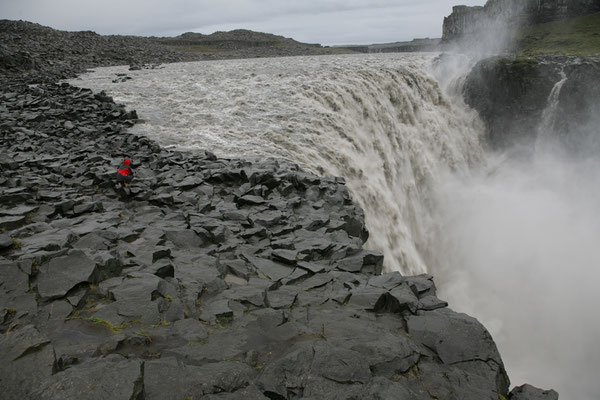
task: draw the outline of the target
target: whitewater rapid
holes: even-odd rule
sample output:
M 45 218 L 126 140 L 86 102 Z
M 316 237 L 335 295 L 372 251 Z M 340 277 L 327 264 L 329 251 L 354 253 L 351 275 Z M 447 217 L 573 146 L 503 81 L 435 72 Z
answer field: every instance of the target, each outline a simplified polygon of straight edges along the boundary
M 118 101 L 135 108 L 144 122 L 135 126 L 134 132 L 148 136 L 162 145 L 186 149 L 207 149 L 222 157 L 282 157 L 316 173 L 344 177 L 355 200 L 363 207 L 370 236 L 367 247 L 384 253 L 386 270 L 398 270 L 408 274 L 427 272 L 426 260 L 432 245 L 434 221 L 430 221 L 431 189 L 448 172 L 465 171 L 481 158 L 481 123 L 473 111 L 444 95 L 435 79 L 427 71 L 434 55 L 376 55 L 272 58 L 171 64 L 157 70 L 127 71 L 126 67 L 102 68 L 74 83 L 98 90 L 105 89 Z M 134 79 L 121 83 L 112 83 L 118 73 L 128 73 Z
M 513 385 L 527 383 L 559 391 L 562 399 L 595 400 L 600 389 L 596 376 L 600 365 L 600 351 L 595 341 L 600 334 L 595 295 L 600 266 L 600 214 L 600 159 L 596 156 L 585 158 L 561 153 L 552 141 L 553 110 L 566 74 L 551 93 L 533 151 L 494 153 L 484 150 L 482 121 L 460 99 L 461 67 L 432 68 L 437 56 L 417 54 L 384 54 L 237 60 L 171 64 L 156 70 L 128 71 L 126 67 L 101 68 L 70 83 L 106 92 L 135 110 L 143 121 L 132 129 L 157 141 L 160 145 L 185 149 L 207 149 L 222 157 L 282 157 L 320 174 L 343 176 L 354 199 L 363 207 L 370 236 L 368 247 L 385 253 L 385 268 L 407 274 L 432 273 L 440 290 L 453 309 L 471 314 L 484 323 L 497 343 Z M 133 79 L 113 84 L 117 73 L 129 74 Z M 438 82 L 436 71 L 448 78 Z

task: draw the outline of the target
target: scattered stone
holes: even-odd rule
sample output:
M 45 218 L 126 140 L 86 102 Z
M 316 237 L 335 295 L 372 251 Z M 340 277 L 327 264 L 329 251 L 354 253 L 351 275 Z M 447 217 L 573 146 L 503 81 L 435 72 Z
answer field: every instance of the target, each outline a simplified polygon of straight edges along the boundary
M 68 400 L 79 400 L 83 398 L 104 399 L 127 400 L 139 398 L 143 392 L 142 379 L 142 367 L 140 361 L 129 360 L 116 354 L 112 354 L 102 358 L 97 358 L 70 368 L 56 374 L 42 382 L 39 389 L 34 393 L 35 398 L 42 400 L 52 400 L 58 398 Z
M 12 239 L 6 234 L 0 234 L 0 250 L 8 248 L 13 246 L 14 243 Z

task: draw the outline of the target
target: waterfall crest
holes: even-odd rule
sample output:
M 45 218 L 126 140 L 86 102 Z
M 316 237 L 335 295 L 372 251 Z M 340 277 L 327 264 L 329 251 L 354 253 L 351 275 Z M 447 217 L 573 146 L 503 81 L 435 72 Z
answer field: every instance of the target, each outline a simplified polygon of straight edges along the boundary
M 560 75 L 561 79 L 554 85 L 548 97 L 544 111 L 541 118 L 537 133 L 535 144 L 535 148 L 538 152 L 544 150 L 544 146 L 548 146 L 552 142 L 556 117 L 556 112 L 559 105 L 559 97 L 563 86 L 568 79 L 567 75 L 565 74 L 564 70 L 560 70 Z
M 565 74 L 556 84 L 548 99 L 534 152 L 510 149 L 505 153 L 484 152 L 481 144 L 482 122 L 460 99 L 462 72 L 470 60 L 457 58 L 455 64 L 444 62 L 429 72 L 435 56 L 398 54 L 218 61 L 167 65 L 159 70 L 126 72 L 126 67 L 102 68 L 73 83 L 107 92 L 136 110 L 145 121 L 133 129 L 165 146 L 207 149 L 225 157 L 283 157 L 318 173 L 345 177 L 353 197 L 363 207 L 370 236 L 368 247 L 385 252 L 386 268 L 408 274 L 432 272 L 442 295 L 454 309 L 476 316 L 490 330 L 502 354 L 513 384 L 527 383 L 555 389 L 566 398 L 596 399 L 599 387 L 593 374 L 600 362 L 595 342 L 600 333 L 595 297 L 600 251 L 596 241 L 600 234 L 600 159 L 587 143 L 597 143 L 598 123 L 582 121 L 581 132 L 570 132 L 579 149 L 584 148 L 589 156 L 566 152 L 562 144 L 547 146 L 557 137 L 555 116 L 561 89 L 568 81 Z M 129 73 L 133 79 L 123 83 L 111 83 L 117 73 Z M 447 77 L 440 85 L 433 76 Z
M 426 260 L 430 251 L 433 225 L 430 215 L 432 204 L 431 190 L 446 173 L 467 170 L 469 165 L 479 161 L 482 155 L 480 140 L 483 128 L 476 114 L 459 101 L 447 97 L 428 71 L 434 56 L 391 54 L 329 57 L 301 57 L 260 60 L 241 60 L 172 64 L 158 70 L 129 73 L 135 79 L 114 85 L 111 81 L 123 68 L 103 68 L 75 83 L 98 89 L 107 89 L 114 98 L 135 108 L 145 122 L 133 128 L 164 145 L 187 149 L 205 148 L 223 157 L 283 157 L 318 173 L 344 177 L 354 198 L 364 208 L 370 236 L 367 247 L 384 252 L 386 269 L 411 274 L 427 272 Z

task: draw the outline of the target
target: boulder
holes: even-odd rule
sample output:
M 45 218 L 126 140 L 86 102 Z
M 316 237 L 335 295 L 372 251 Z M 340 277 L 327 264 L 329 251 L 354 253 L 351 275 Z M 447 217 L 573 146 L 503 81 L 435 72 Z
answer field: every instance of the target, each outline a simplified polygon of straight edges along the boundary
M 407 330 L 416 340 L 429 348 L 446 364 L 451 364 L 473 360 L 491 360 L 502 366 L 502 361 L 496 346 L 487 330 L 474 318 L 464 314 L 459 314 L 447 308 L 426 312 L 419 311 L 416 315 L 407 317 Z
M 526 384 L 521 386 L 513 388 L 508 397 L 509 400 L 558 400 L 559 396 L 557 392 L 553 390 L 546 390 L 540 389 L 528 384 Z
M 12 247 L 14 243 L 12 239 L 6 234 L 0 234 L 0 250 Z
M 34 394 L 34 398 L 42 400 L 53 400 L 58 398 L 66 400 L 79 400 L 83 398 L 102 400 L 127 400 L 139 398 L 143 394 L 142 377 L 142 365 L 140 361 L 130 360 L 118 355 L 107 355 L 109 356 L 94 359 L 58 373 L 43 381 Z
M 247 261 L 255 268 L 259 271 L 260 275 L 269 279 L 273 281 L 278 281 L 292 274 L 293 269 L 289 267 L 279 263 L 269 260 L 263 258 L 250 256 L 246 256 Z
M 206 243 L 202 239 L 195 231 L 190 229 L 175 231 L 167 231 L 165 234 L 166 239 L 170 241 L 179 248 L 189 249 L 201 247 Z
M 40 266 L 40 273 L 37 279 L 37 289 L 40 296 L 45 299 L 53 299 L 63 297 L 73 288 L 77 285 L 83 283 L 96 283 L 96 263 L 79 250 L 74 250 L 65 256 L 54 258 L 46 264 Z
M 41 381 L 52 376 L 55 359 L 54 350 L 48 337 L 42 334 L 33 325 L 28 325 L 20 329 L 0 336 L 0 387 L 2 387 L 2 397 L 8 399 L 20 399 L 39 398 L 33 392 Z

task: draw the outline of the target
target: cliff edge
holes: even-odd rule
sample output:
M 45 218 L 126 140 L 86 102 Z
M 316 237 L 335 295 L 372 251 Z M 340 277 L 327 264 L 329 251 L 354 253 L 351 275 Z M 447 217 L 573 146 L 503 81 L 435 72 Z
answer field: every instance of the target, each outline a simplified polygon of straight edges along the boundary
M 448 48 L 480 57 L 484 54 L 503 54 L 479 60 L 466 78 L 463 90 L 466 103 L 479 112 L 486 125 L 488 142 L 494 148 L 504 148 L 519 144 L 531 145 L 541 133 L 554 137 L 570 151 L 590 153 L 599 147 L 593 131 L 600 111 L 600 47 L 600 0 L 530 0 L 526 1 L 502 0 L 489 0 L 484 7 L 456 6 L 452 14 L 444 20 L 444 40 Z
M 503 23 L 512 28 L 518 28 L 525 25 L 545 23 L 600 12 L 600 0 L 490 0 L 483 6 L 470 7 L 461 5 L 453 7 L 453 13 L 445 18 L 443 24 L 443 42 L 450 42 L 464 38 L 486 29 L 490 21 Z

